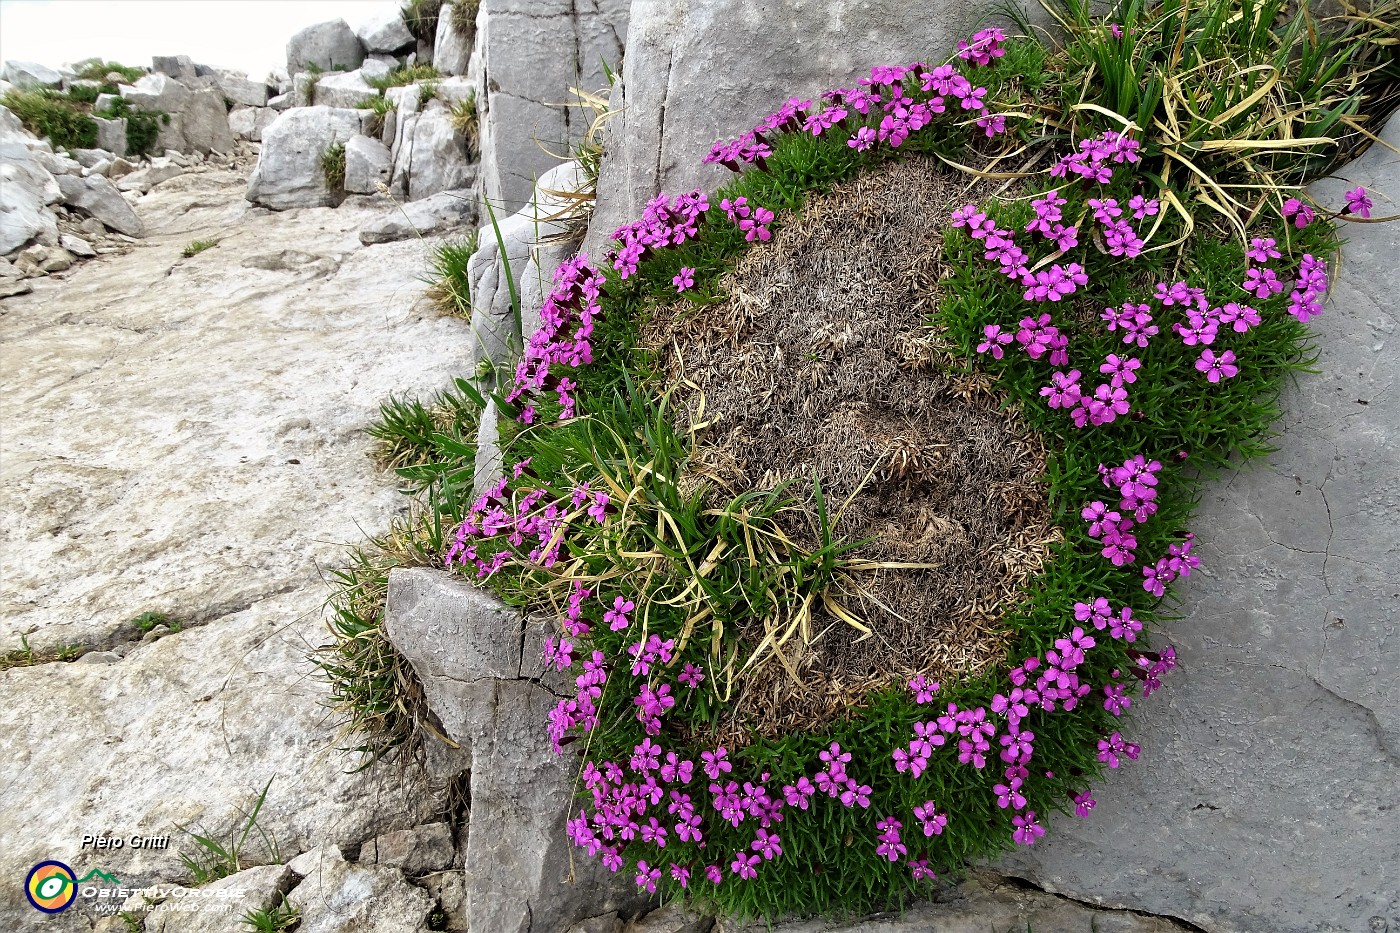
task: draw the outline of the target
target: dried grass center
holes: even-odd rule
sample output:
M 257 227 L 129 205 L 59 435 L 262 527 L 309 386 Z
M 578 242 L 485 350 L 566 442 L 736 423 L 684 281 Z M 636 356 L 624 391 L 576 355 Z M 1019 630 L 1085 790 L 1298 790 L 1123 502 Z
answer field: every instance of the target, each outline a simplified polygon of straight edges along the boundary
M 720 420 L 702 435 L 701 461 L 735 492 L 805 477 L 791 489 L 808 491 L 817 476 L 832 511 L 851 498 L 836 532 L 849 541 L 872 539 L 850 555 L 869 561 L 937 564 L 937 569 L 890 569 L 855 573 L 832 594 L 872 629 L 866 637 L 817 603 L 810 643 L 790 639 L 783 648 L 786 663 L 766 663 L 743 679 L 725 734 L 736 742 L 753 729 L 766 736 L 819 726 L 860 703 L 871 689 L 903 682 L 918 674 L 947 682 L 974 675 L 1003 660 L 1012 635 L 1000 623 L 1023 581 L 1038 571 L 1056 534 L 1045 498 L 1043 449 L 981 377 L 948 373 L 946 347 L 926 321 L 937 304 L 943 263 L 942 230 L 951 209 L 969 198 L 966 179 L 917 159 L 888 165 L 815 198 L 770 241 L 749 251 L 723 283 L 727 300 L 697 310 L 683 301 L 659 310 L 642 337 L 658 354 L 671 384 L 687 378 L 704 393 L 704 418 Z M 797 510 L 783 515 L 784 532 L 803 546 L 816 545 L 812 524 Z M 765 634 L 756 620 L 742 632 L 755 645 Z M 700 395 L 676 395 L 694 412 Z

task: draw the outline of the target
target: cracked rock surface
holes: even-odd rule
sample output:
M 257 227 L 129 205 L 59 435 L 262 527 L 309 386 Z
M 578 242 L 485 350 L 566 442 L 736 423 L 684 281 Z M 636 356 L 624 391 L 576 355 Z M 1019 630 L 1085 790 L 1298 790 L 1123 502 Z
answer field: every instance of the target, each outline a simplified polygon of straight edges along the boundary
M 88 650 L 84 663 L 48 663 L 0 671 L 0 877 L 0 930 L 26 930 L 43 917 L 24 903 L 21 881 L 36 861 L 59 858 L 82 873 L 100 867 L 131 887 L 185 881 L 177 853 L 193 848 L 178 825 L 224 837 L 271 778 L 259 825 L 274 837 L 285 858 L 320 844 L 346 845 L 432 821 L 443 805 L 410 774 L 386 765 L 352 775 L 307 652 L 328 638 L 320 610 L 329 592 L 322 571 L 343 562 L 346 545 L 385 528 L 405 500 L 371 460 L 366 428 L 390 393 L 427 393 L 446 385 L 469 352 L 467 323 L 439 316 L 421 303 L 425 244 L 416 240 L 362 247 L 356 231 L 386 209 L 370 202 L 273 214 L 246 204 L 242 174 L 218 171 L 172 179 L 135 202 L 150 235 L 130 250 L 96 258 L 33 282 L 34 292 L 0 301 L 0 559 L 3 563 L 0 651 L 77 644 Z M 82 850 L 82 834 L 170 835 L 167 850 Z M 144 640 L 129 620 L 147 610 L 167 613 L 183 630 Z M 69 909 L 42 928 L 88 930 L 86 915 Z M 191 240 L 210 237 L 219 245 L 187 259 L 180 252 Z
M 1319 374 L 1303 374 L 1283 392 L 1278 452 L 1207 487 L 1195 523 L 1202 569 L 1181 587 L 1180 621 L 1170 624 L 1159 640 L 1175 644 L 1181 665 L 1154 699 L 1133 708 L 1132 738 L 1142 744 L 1143 760 L 1114 773 L 1097 794 L 1099 804 L 1089 820 L 1058 819 L 1040 845 L 1005 861 L 1001 867 L 1077 898 L 1178 916 L 1212 932 L 1400 931 L 1400 633 L 1400 408 L 1395 391 L 1399 370 L 1400 225 L 1344 224 L 1345 247 L 1325 313 L 1314 321 Z M 1311 191 L 1320 204 L 1338 206 L 1344 188 L 1366 184 L 1381 216 L 1400 212 L 1400 155 L 1378 145 Z M 1381 136 L 1400 147 L 1400 118 L 1392 118 Z

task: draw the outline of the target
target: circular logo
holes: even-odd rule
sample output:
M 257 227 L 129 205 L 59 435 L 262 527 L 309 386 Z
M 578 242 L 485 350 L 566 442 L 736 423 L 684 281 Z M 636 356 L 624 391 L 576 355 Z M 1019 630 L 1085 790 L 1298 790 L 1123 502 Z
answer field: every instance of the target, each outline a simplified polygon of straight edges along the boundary
M 73 870 L 62 862 L 50 860 L 38 863 L 30 871 L 26 879 L 25 891 L 30 904 L 39 911 L 52 914 L 61 912 L 71 905 L 77 894 L 76 879 Z

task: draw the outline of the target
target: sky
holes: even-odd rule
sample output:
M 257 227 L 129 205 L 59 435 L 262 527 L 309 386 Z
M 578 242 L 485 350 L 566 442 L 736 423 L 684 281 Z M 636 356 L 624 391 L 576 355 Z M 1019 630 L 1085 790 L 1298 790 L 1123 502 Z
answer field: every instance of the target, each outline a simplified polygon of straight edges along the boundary
M 371 14 L 400 5 L 394 0 L 0 0 L 0 60 L 14 59 L 38 62 L 51 67 L 96 56 L 127 65 L 150 67 L 152 55 L 188 55 L 198 63 L 244 71 L 252 78 L 262 78 L 275 67 L 284 66 L 286 41 L 302 27 L 343 17 L 353 29 Z

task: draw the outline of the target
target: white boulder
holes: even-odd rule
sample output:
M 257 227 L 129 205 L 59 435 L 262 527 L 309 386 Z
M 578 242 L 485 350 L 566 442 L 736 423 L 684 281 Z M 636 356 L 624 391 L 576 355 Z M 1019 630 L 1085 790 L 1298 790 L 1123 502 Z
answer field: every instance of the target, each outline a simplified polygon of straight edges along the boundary
M 463 31 L 456 26 L 457 15 L 455 9 L 447 4 L 443 4 L 438 20 L 433 49 L 432 65 L 445 75 L 465 75 L 471 55 L 475 30 Z M 557 57 L 563 50 L 563 46 L 549 50 L 551 57 Z
M 57 179 L 67 206 L 77 209 L 99 220 L 109 228 L 126 235 L 137 237 L 144 235 L 144 225 L 115 186 L 106 178 L 94 175 L 83 178 L 65 175 Z
M 389 149 L 379 141 L 365 136 L 354 136 L 345 145 L 346 165 L 344 187 L 347 192 L 365 194 L 375 193 L 379 184 L 387 184 L 390 178 L 391 162 Z
M 295 34 L 287 43 L 287 69 L 290 76 L 306 70 L 310 64 L 325 70 L 347 70 L 357 68 L 365 59 L 365 51 L 356 35 L 343 18 L 310 26 Z
M 5 61 L 0 77 L 14 85 L 21 88 L 49 87 L 58 88 L 62 83 L 63 77 L 61 73 L 38 63 L 18 60 Z
M 364 104 L 367 99 L 378 96 L 378 91 L 367 83 L 359 70 L 322 78 L 314 84 L 314 105 L 341 108 L 354 109 Z
M 267 105 L 269 94 L 266 82 L 255 81 L 239 73 L 231 71 L 220 71 L 214 75 L 217 85 L 224 95 L 236 105 L 263 107 Z
M 337 202 L 337 194 L 328 186 L 322 166 L 322 159 L 327 150 L 336 143 L 344 144 L 362 132 L 362 114 L 356 110 L 322 107 L 299 107 L 283 112 L 264 132 L 259 159 L 249 179 L 246 199 L 277 210 L 304 207 L 329 206 Z
M 145 112 L 153 112 L 160 111 L 172 114 L 181 111 L 192 96 L 190 90 L 173 78 L 163 73 L 147 74 L 136 81 L 134 85 L 121 85 L 117 88 L 121 95 L 133 109 Z
M 230 130 L 236 137 L 253 141 L 261 141 L 263 132 L 278 117 L 278 111 L 269 107 L 237 107 L 228 114 Z
M 397 52 L 414 44 L 414 37 L 403 20 L 397 5 L 386 5 L 383 9 L 368 17 L 355 31 L 358 38 L 365 49 L 371 53 L 390 53 Z

